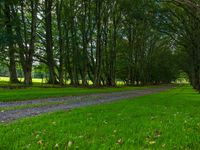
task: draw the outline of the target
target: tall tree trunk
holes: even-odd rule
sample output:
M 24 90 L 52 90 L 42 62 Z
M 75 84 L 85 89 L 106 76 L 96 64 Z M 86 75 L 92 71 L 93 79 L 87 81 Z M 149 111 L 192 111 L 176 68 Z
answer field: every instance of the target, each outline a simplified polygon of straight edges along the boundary
M 55 65 L 53 53 L 53 47 L 52 30 L 52 0 L 45 0 L 45 23 L 46 39 L 46 46 L 47 62 L 49 70 L 49 79 L 48 83 L 51 84 L 57 84 L 57 82 L 55 70 Z
M 63 59 L 64 53 L 64 46 L 63 37 L 61 24 L 62 24 L 61 20 L 62 20 L 61 16 L 62 10 L 63 0 L 59 1 L 57 1 L 56 10 L 57 18 L 57 22 L 59 37 L 59 79 L 60 85 L 63 85 L 64 83 L 64 78 L 63 80 L 64 74 L 64 57 Z
M 9 66 L 10 78 L 10 82 L 13 83 L 19 83 L 19 81 L 17 77 L 16 65 L 15 60 L 15 51 L 14 47 L 10 45 L 9 48 Z
M 71 37 L 72 51 L 72 72 L 73 82 L 72 82 L 75 86 L 79 85 L 78 73 L 79 59 L 78 51 L 77 42 L 77 33 L 75 25 L 75 17 L 76 17 L 74 12 L 75 10 L 75 5 L 74 7 L 75 3 L 74 0 L 70 0 L 71 13 L 70 20 L 70 25 L 71 25 L 70 29 L 72 38 Z
M 27 57 L 24 73 L 25 75 L 25 81 L 24 81 L 26 85 L 28 85 L 32 84 L 32 71 L 33 57 L 35 49 L 36 36 L 36 32 L 37 16 L 38 0 L 34 0 L 36 1 L 31 1 L 31 15 L 32 19 L 31 24 L 31 34 L 30 45 Z
M 101 0 L 97 0 L 96 3 L 96 17 L 97 29 L 97 33 L 96 48 L 96 64 L 95 68 L 96 66 L 95 71 L 95 86 L 99 86 L 101 83 L 100 76 L 101 78 L 101 70 L 102 56 L 101 41 L 101 7 L 102 3 Z
M 82 71 L 83 69 L 82 73 L 83 71 L 82 76 L 82 84 L 85 86 L 87 86 L 88 82 L 87 84 L 87 78 L 86 80 L 88 69 L 88 55 L 87 50 L 88 42 L 88 38 L 87 34 L 88 34 L 86 26 L 87 10 L 87 4 L 84 0 L 83 2 L 84 8 L 84 12 L 82 24 L 82 35 L 83 51 L 83 66 Z
M 32 69 L 33 57 L 35 49 L 36 33 L 37 14 L 38 2 L 37 0 L 35 1 L 31 1 L 31 33 L 29 46 L 28 48 L 27 31 L 27 26 L 25 21 L 24 12 L 24 2 L 25 1 L 21 0 L 21 12 L 22 24 L 18 24 L 15 29 L 16 29 L 16 33 L 18 38 L 17 41 L 19 48 L 20 63 L 21 63 L 23 71 L 24 77 L 24 81 L 25 85 L 31 85 L 32 83 Z M 17 12 L 14 11 L 14 8 L 13 11 L 13 15 L 14 17 L 19 19 Z M 24 40 L 22 37 L 22 32 L 20 26 L 21 25 L 23 26 L 23 30 Z
M 112 15 L 113 19 L 113 33 L 111 34 L 113 34 L 112 38 L 113 36 L 112 42 L 112 46 L 110 56 L 110 84 L 109 82 L 110 86 L 114 86 L 116 85 L 115 80 L 116 76 L 115 78 L 116 63 L 116 49 L 117 35 L 117 31 L 116 16 L 116 2 L 115 4 L 114 8 L 115 7 L 113 11 L 113 17 Z
M 135 74 L 134 69 L 134 60 L 133 56 L 134 57 L 133 53 L 134 47 L 134 43 L 133 26 L 130 22 L 128 33 L 129 48 L 128 51 L 128 75 L 127 80 L 128 78 L 128 84 L 130 85 L 134 85 L 135 82 L 134 77 L 134 72 Z
M 6 23 L 5 21 L 6 26 L 6 30 L 8 38 L 7 37 L 8 44 L 9 64 L 10 80 L 11 83 L 19 83 L 19 81 L 17 77 L 16 65 L 15 60 L 15 49 L 13 44 L 14 44 L 13 38 L 13 34 L 11 22 L 11 12 L 9 4 L 6 1 L 5 3 L 5 9 Z

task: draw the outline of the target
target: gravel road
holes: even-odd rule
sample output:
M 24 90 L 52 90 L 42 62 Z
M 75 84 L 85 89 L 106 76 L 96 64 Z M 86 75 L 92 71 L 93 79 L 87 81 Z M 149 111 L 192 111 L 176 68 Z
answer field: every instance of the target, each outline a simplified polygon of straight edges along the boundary
M 0 122 L 8 122 L 22 118 L 29 117 L 37 116 L 37 115 L 45 113 L 58 111 L 62 110 L 66 110 L 87 106 L 100 104 L 110 102 L 122 100 L 129 98 L 133 98 L 143 96 L 145 95 L 157 93 L 168 90 L 174 87 L 170 86 L 164 86 L 166 87 L 155 88 L 140 90 L 136 90 L 119 92 L 96 94 L 77 96 L 71 96 L 59 98 L 54 98 L 42 99 L 26 101 L 12 102 L 1 102 L 0 105 L 0 109 L 2 110 L 0 113 Z M 13 110 L 5 110 L 4 112 L 3 108 L 9 108 L 12 107 L 17 107 Z

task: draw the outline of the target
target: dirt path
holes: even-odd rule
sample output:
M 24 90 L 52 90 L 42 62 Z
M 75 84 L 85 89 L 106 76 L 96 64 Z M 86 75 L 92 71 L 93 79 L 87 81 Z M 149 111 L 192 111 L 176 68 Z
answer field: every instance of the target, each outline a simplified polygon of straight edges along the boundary
M 59 98 L 54 98 L 35 100 L 28 101 L 14 102 L 4 102 L 0 103 L 0 107 L 2 111 L 0 113 L 0 122 L 7 122 L 19 119 L 21 118 L 35 116 L 40 114 L 62 110 L 67 110 L 71 109 L 85 106 L 94 105 L 120 100 L 126 99 L 129 98 L 133 98 L 150 94 L 158 93 L 172 88 L 174 87 L 168 86 L 164 87 L 141 90 L 126 91 L 122 92 L 117 92 L 101 94 L 95 94 L 78 96 L 74 96 Z M 6 107 L 6 108 L 17 107 L 13 110 L 4 110 L 2 109 Z

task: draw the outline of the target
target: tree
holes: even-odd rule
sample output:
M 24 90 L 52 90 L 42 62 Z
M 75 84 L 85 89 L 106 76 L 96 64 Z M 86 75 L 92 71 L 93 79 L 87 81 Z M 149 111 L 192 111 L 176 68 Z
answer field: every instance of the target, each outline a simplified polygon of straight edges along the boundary
M 16 2 L 6 1 L 0 3 L 0 14 L 2 19 L 0 26 L 0 53 L 4 55 L 0 57 L 0 63 L 5 64 L 10 64 L 10 72 L 14 72 L 12 78 L 17 79 L 16 65 L 23 69 L 24 81 L 26 85 L 31 85 L 32 81 L 32 74 L 38 64 L 44 64 L 48 70 L 42 70 L 48 73 L 48 83 L 62 85 L 69 83 L 74 86 L 82 85 L 87 86 L 90 80 L 96 86 L 100 86 L 104 85 L 111 86 L 115 86 L 118 80 L 124 81 L 128 85 L 135 85 L 158 84 L 173 81 L 180 69 L 183 70 L 189 74 L 191 83 L 197 90 L 199 87 L 199 48 L 198 44 L 199 30 L 198 2 L 188 1 L 167 1 L 163 2 L 159 1 L 119 0 L 90 0 L 86 1 L 82 0 L 47 0 L 43 1 L 35 0 L 30 1 L 26 0 L 21 0 Z M 175 56 L 178 57 L 181 55 L 180 63 L 184 58 L 192 67 L 181 65 L 177 68 Z
M 57 82 L 55 70 L 55 64 L 53 52 L 53 45 L 52 28 L 52 7 L 53 1 L 51 0 L 45 0 L 45 23 L 46 39 L 46 46 L 45 44 L 46 49 L 47 59 L 47 63 L 49 70 L 49 79 L 48 83 L 51 84 L 56 84 Z

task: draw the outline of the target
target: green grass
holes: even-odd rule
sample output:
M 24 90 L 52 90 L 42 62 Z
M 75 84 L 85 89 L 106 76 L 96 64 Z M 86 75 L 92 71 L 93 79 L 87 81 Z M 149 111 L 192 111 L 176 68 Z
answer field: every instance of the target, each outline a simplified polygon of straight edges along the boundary
M 70 111 L 64 111 L 42 115 L 34 118 L 23 119 L 13 123 L 0 125 L 0 149 L 36 149 L 34 150 L 43 149 L 112 149 L 191 149 L 196 150 L 200 149 L 200 95 L 192 90 L 188 85 L 180 88 L 174 89 L 169 91 L 137 98 L 137 99 L 131 101 L 131 99 L 115 103 L 87 107 Z
M 71 96 L 88 94 L 99 93 L 113 92 L 130 90 L 143 89 L 157 87 L 159 86 L 145 86 L 143 87 L 127 87 L 109 88 L 75 88 L 71 87 L 65 88 L 35 88 L 37 87 L 22 89 L 1 89 L 0 87 L 0 102 L 12 101 L 16 101 L 27 100 L 45 98 L 56 97 Z
M 0 107 L 0 112 L 8 111 L 13 110 L 23 109 L 30 108 L 34 108 L 32 107 L 36 108 L 39 107 L 52 106 L 62 104 L 66 104 L 63 102 L 46 102 L 48 103 L 36 104 L 31 104 L 18 106 L 4 107 Z

